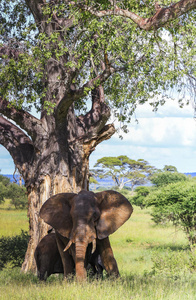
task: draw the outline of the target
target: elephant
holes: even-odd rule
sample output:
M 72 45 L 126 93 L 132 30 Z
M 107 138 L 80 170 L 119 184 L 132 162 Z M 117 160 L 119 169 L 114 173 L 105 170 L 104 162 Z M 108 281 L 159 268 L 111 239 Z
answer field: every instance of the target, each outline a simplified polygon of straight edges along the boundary
M 34 255 L 37 267 L 37 271 L 38 277 L 41 280 L 45 280 L 52 274 L 59 273 L 63 273 L 63 266 L 60 254 L 58 250 L 57 244 L 56 241 L 56 237 L 55 233 L 50 233 L 43 237 L 43 238 L 39 243 L 36 248 Z
M 75 265 L 76 277 L 78 281 L 82 281 L 86 279 L 87 275 L 86 269 L 87 265 L 86 260 L 87 252 L 92 251 L 92 253 L 97 249 L 105 269 L 109 276 L 119 276 L 119 272 L 117 264 L 113 254 L 109 239 L 109 235 L 116 231 L 121 226 L 126 222 L 131 215 L 133 211 L 132 205 L 129 202 L 123 195 L 115 191 L 109 190 L 96 193 L 83 190 L 77 194 L 73 193 L 63 193 L 57 194 L 49 198 L 42 206 L 40 212 L 40 216 L 44 221 L 55 229 L 57 245 L 63 263 L 64 277 L 67 277 L 68 275 L 73 273 Z M 72 263 L 71 257 L 75 263 Z
M 57 245 L 56 239 L 56 235 L 50 231 L 47 232 L 50 233 L 43 237 L 43 238 L 39 243 L 36 248 L 34 255 L 37 267 L 37 273 L 38 277 L 42 282 L 42 280 L 46 280 L 51 274 L 59 273 L 63 273 L 64 272 L 61 258 Z M 103 271 L 104 267 L 101 261 L 101 259 L 97 249 L 96 250 L 91 256 L 91 248 L 86 252 L 88 253 L 88 257 L 86 257 L 86 262 L 88 271 L 93 275 L 95 275 L 98 277 L 102 276 Z M 71 256 L 70 258 L 73 264 L 73 260 Z

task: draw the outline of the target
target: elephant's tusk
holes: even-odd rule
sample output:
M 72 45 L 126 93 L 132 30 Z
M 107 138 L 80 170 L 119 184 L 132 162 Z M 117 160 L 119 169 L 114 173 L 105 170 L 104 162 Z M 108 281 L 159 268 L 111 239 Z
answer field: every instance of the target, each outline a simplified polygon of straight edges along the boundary
M 64 251 L 64 252 L 68 250 L 72 244 L 72 243 L 71 239 L 69 242 L 63 251 Z
M 96 239 L 94 239 L 92 243 L 93 244 L 92 253 L 93 254 L 95 252 L 96 248 Z

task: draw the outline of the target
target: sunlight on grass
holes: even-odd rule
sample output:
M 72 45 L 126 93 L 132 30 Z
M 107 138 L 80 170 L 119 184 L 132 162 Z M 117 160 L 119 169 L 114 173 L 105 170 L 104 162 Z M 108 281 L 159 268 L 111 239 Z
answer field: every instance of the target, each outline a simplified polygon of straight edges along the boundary
M 190 279 L 187 282 L 186 280 L 172 281 L 165 279 L 146 276 L 122 276 L 121 278 L 114 280 L 104 279 L 106 280 L 93 280 L 80 284 L 74 280 L 68 281 L 64 281 L 57 279 L 53 279 L 44 283 L 38 283 L 37 279 L 32 275 L 21 274 L 18 269 L 13 273 L 5 271 L 3 283 L 0 279 L 1 293 L 1 299 L 7 300 L 12 299 L 19 299 L 23 300 L 30 299 L 48 299 L 91 300 L 100 300 L 134 299 L 150 299 L 148 300 L 170 299 L 174 300 L 181 299 L 195 299 L 195 291 L 193 287 L 194 281 Z
M 182 230 L 177 230 L 171 224 L 166 226 L 155 226 L 147 209 L 142 210 L 138 207 L 134 207 L 134 212 L 130 219 L 110 237 L 115 257 L 119 267 L 121 278 L 117 279 L 107 279 L 104 272 L 104 280 L 96 280 L 88 279 L 88 282 L 80 284 L 73 280 L 64 281 L 61 276 L 51 275 L 45 283 L 39 283 L 37 277 L 32 274 L 25 274 L 21 273 L 19 267 L 12 270 L 8 268 L 0 271 L 0 299 L 6 300 L 15 299 L 44 299 L 51 300 L 55 299 L 80 300 L 115 300 L 132 299 L 137 300 L 141 299 L 148 300 L 195 300 L 196 280 L 196 268 L 194 260 L 191 269 L 187 257 L 191 254 L 187 251 L 188 243 Z M 0 235 L 14 235 L 20 233 L 21 229 L 27 230 L 28 226 L 26 211 L 14 210 L 8 210 L 4 207 L 0 206 L 0 216 L 2 221 L 0 224 Z M 156 273 L 154 267 L 154 258 L 156 258 L 157 268 Z M 164 265 L 168 256 L 170 267 Z M 178 258 L 182 260 L 178 269 Z
M 188 246 L 188 242 L 183 231 L 178 229 L 178 232 L 174 226 L 155 226 L 150 216 L 147 212 L 147 210 L 142 210 L 138 207 L 134 207 L 134 211 L 130 219 L 120 228 L 111 236 L 111 242 L 115 257 L 118 262 L 119 269 L 124 273 L 127 274 L 127 269 L 134 274 L 140 274 L 145 271 L 151 269 L 152 265 L 151 258 L 154 252 L 158 250 L 170 248 L 178 250 L 179 249 L 185 248 Z
M 27 211 L 25 210 L 17 210 L 13 208 L 14 207 L 10 205 L 10 201 L 6 199 L 5 203 L 1 204 L 0 207 L 0 221 L 1 219 L 0 226 L 0 236 L 11 236 L 16 235 L 21 233 L 21 230 L 27 231 L 28 229 L 28 224 Z

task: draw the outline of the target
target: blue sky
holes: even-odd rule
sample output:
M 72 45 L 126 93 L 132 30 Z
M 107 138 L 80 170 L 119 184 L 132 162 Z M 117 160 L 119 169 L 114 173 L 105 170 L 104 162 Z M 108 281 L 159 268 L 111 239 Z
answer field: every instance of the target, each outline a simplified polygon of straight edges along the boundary
M 123 140 L 119 139 L 118 134 L 115 134 L 111 139 L 101 143 L 91 155 L 90 160 L 90 167 L 91 169 L 98 159 L 104 156 L 111 156 L 126 155 L 133 159 L 137 159 L 141 158 L 147 160 L 152 165 L 158 168 L 162 168 L 166 165 L 172 165 L 176 166 L 179 172 L 196 172 L 196 164 L 195 160 L 196 154 L 196 119 L 194 119 L 194 108 L 192 103 L 180 109 L 177 101 L 168 100 L 165 105 L 159 108 L 158 112 L 152 112 L 152 108 L 149 104 L 145 104 L 138 107 L 136 111 L 136 116 L 139 123 L 138 123 L 133 119 L 132 123 L 129 126 L 129 131 L 127 134 L 123 134 Z M 13 174 L 15 169 L 13 161 L 7 150 L 2 146 L 0 146 L 0 164 L 1 174 Z
M 138 123 L 133 120 L 129 127 L 129 131 L 127 134 L 123 134 L 123 140 L 119 139 L 116 133 L 111 139 L 100 144 L 91 156 L 90 161 L 90 166 L 92 167 L 98 159 L 104 156 L 111 156 L 126 155 L 133 159 L 137 159 L 141 158 L 147 160 L 152 165 L 161 169 L 166 165 L 172 165 L 176 166 L 179 172 L 196 172 L 196 163 L 195 159 L 196 155 L 196 119 L 194 119 L 194 105 L 190 103 L 189 105 L 182 108 L 180 108 L 177 101 L 172 100 L 168 100 L 164 106 L 160 107 L 156 113 L 152 111 L 152 107 L 148 104 L 141 105 L 136 110 L 136 116 L 139 123 Z

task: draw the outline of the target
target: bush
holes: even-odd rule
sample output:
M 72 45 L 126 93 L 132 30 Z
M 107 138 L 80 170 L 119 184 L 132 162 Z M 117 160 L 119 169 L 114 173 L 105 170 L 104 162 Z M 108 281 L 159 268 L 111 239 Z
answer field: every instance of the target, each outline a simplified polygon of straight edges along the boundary
M 2 175 L 0 175 L 0 203 L 4 202 L 5 197 L 6 199 L 9 183 L 10 185 L 10 179 Z
M 28 204 L 27 200 L 26 189 L 25 187 L 21 187 L 18 185 L 14 183 L 13 183 L 8 186 L 7 196 L 10 200 L 11 198 L 11 202 L 15 207 L 17 209 L 22 209 L 27 208 L 27 204 Z
M 0 269 L 4 268 L 5 267 L 7 263 L 9 263 L 11 267 L 17 267 L 21 266 L 24 260 L 27 247 L 29 239 L 29 237 L 28 233 L 22 230 L 20 235 L 18 235 L 11 237 L 1 237 L 0 240 Z
M 181 181 L 186 181 L 190 179 L 185 175 L 181 173 L 175 172 L 165 171 L 167 172 L 161 172 L 153 174 L 150 178 L 150 180 L 155 186 L 159 187 L 173 183 Z
M 191 272 L 195 271 L 196 265 L 196 253 L 193 253 L 189 251 L 175 251 L 167 250 L 166 252 L 162 253 L 155 252 L 152 257 L 153 267 L 153 273 L 157 275 L 161 275 L 162 277 L 166 276 L 167 278 L 169 277 L 175 279 L 182 277 L 187 271 Z
M 134 205 L 139 206 L 142 210 L 145 206 L 145 200 L 146 196 L 150 193 L 150 188 L 145 186 L 139 186 L 141 187 L 137 187 L 135 190 L 136 195 L 132 197 L 132 201 Z
M 163 219 L 166 220 L 171 221 L 176 225 L 181 226 L 185 232 L 189 240 L 190 246 L 196 246 L 196 181 L 191 180 L 184 182 L 179 182 L 167 185 L 160 188 L 149 194 L 146 199 L 148 206 L 153 206 L 152 215 L 156 223 L 160 223 Z
M 16 209 L 22 209 L 27 208 L 27 202 L 26 189 L 25 187 L 21 187 L 17 184 L 15 183 L 11 183 L 9 178 L 6 177 L 2 175 L 0 175 L 0 203 L 3 202 L 4 202 L 5 198 L 10 199 L 11 199 L 11 203 L 15 206 Z

